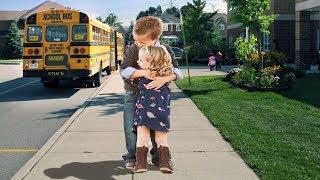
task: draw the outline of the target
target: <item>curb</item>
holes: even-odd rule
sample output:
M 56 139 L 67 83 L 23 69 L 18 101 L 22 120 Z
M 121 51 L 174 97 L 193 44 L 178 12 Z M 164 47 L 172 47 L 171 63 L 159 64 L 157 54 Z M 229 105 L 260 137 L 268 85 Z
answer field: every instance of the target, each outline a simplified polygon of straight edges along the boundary
M 65 123 L 65 124 L 61 126 L 49 140 L 42 146 L 32 158 L 27 161 L 24 166 L 22 166 L 19 170 L 11 179 L 12 180 L 20 180 L 24 179 L 33 168 L 39 161 L 49 150 L 57 141 L 60 137 L 68 128 L 82 113 L 91 102 L 99 93 L 106 85 L 109 81 L 113 74 L 111 74 L 99 88 L 91 94 L 91 95 L 80 107 Z M 113 72 L 116 73 L 116 71 Z

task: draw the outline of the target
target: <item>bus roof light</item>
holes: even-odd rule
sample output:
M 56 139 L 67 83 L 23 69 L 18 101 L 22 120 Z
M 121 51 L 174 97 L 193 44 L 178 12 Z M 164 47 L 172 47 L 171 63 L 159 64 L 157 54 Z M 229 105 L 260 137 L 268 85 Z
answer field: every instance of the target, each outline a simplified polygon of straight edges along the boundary
M 80 23 L 88 23 L 89 21 L 89 17 L 84 13 L 80 12 L 80 21 L 79 19 Z
M 36 24 L 36 14 L 34 14 L 30 16 L 27 18 L 27 24 Z

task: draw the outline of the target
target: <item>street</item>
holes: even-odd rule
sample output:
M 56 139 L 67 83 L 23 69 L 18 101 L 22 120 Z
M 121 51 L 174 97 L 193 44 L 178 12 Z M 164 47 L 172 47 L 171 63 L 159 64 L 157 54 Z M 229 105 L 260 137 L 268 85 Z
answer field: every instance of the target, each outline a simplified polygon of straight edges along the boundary
M 63 81 L 59 87 L 55 89 L 45 89 L 41 83 L 39 78 L 23 78 L 20 65 L 0 65 L 0 115 L 0 179 L 9 179 L 18 171 L 65 122 L 89 97 L 97 88 L 82 88 L 78 82 L 73 82 Z M 105 81 L 109 76 L 106 76 L 102 79 Z

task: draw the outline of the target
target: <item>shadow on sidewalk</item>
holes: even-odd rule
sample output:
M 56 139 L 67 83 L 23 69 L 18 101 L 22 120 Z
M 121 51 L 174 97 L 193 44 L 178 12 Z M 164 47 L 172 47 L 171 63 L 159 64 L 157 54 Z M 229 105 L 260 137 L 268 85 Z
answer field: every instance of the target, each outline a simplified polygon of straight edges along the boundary
M 123 112 L 124 108 L 124 97 L 123 93 L 102 93 L 104 94 L 100 94 L 93 100 L 92 100 L 88 106 L 89 107 L 95 107 L 99 106 L 101 107 L 105 107 L 104 110 L 100 110 L 101 116 L 112 115 L 121 112 Z M 172 92 L 171 95 L 171 102 L 175 101 L 182 98 L 188 98 L 184 93 L 178 92 Z
M 63 165 L 61 168 L 52 168 L 44 170 L 44 174 L 53 179 L 63 179 L 71 176 L 79 179 L 94 180 L 98 180 L 107 179 L 114 180 L 118 176 L 122 176 L 130 174 L 132 174 L 132 172 L 124 167 L 124 165 L 123 160 L 115 160 L 113 161 L 107 161 L 87 163 L 75 162 Z M 155 171 L 160 171 L 154 166 L 149 165 L 148 170 Z

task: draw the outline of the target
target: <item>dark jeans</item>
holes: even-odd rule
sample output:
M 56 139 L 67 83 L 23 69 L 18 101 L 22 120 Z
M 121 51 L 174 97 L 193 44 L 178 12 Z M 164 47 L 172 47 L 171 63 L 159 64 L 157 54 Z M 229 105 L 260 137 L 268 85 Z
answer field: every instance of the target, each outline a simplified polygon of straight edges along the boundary
M 220 70 L 221 68 L 221 62 L 217 62 L 216 66 L 216 70 Z

